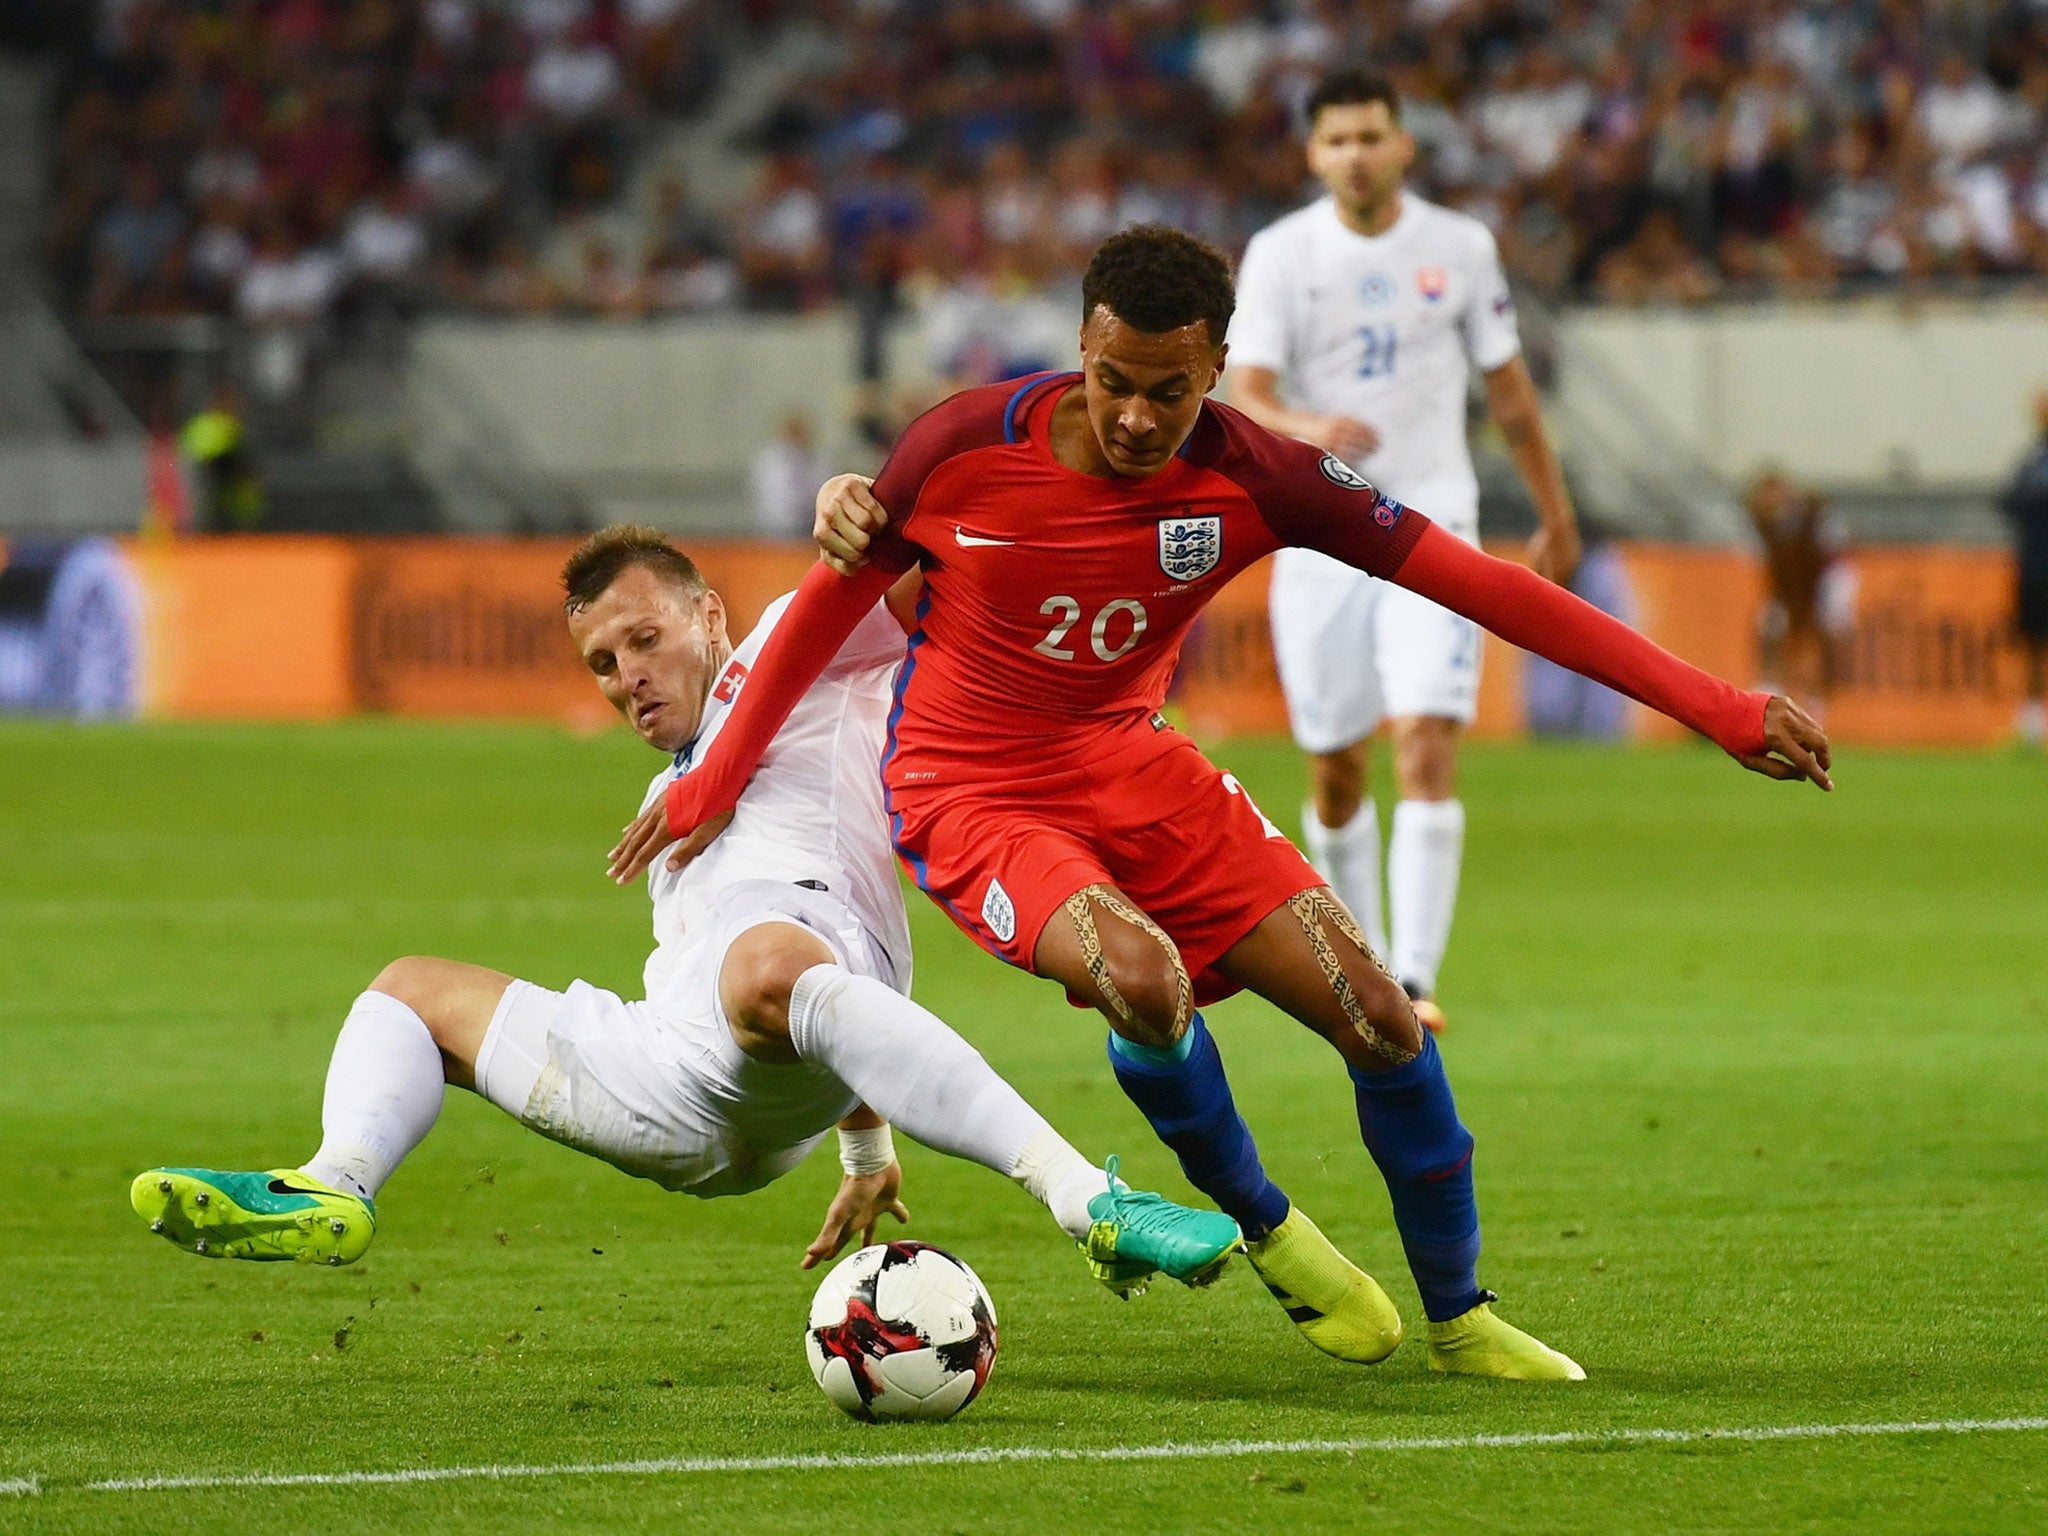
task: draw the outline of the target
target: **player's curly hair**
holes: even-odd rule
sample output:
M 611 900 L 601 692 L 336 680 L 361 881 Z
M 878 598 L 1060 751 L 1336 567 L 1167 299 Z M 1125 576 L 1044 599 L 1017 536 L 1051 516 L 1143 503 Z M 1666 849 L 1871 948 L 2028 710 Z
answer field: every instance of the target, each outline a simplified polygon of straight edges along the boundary
M 565 611 L 574 615 L 598 599 L 628 567 L 644 567 L 684 588 L 693 597 L 703 595 L 709 588 L 694 561 L 672 546 L 660 530 L 639 524 L 613 524 L 592 535 L 570 555 L 562 570 Z
M 1212 345 L 1222 345 L 1234 310 L 1234 286 L 1229 262 L 1221 251 L 1201 240 L 1163 224 L 1141 224 L 1113 235 L 1098 247 L 1086 268 L 1082 288 L 1084 325 L 1100 305 L 1136 330 L 1158 335 L 1204 321 Z

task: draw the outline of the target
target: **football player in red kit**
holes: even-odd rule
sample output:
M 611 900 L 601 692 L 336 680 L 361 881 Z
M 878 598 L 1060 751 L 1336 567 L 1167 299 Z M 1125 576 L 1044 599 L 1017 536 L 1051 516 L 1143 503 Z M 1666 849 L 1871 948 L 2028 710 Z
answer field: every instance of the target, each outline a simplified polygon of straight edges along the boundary
M 1246 566 L 1286 544 L 1313 548 L 1408 588 L 1703 731 L 1752 770 L 1829 787 L 1827 739 L 1791 700 L 1744 692 L 1693 668 L 1528 570 L 1483 555 L 1377 491 L 1340 461 L 1205 399 L 1220 378 L 1233 299 L 1228 265 L 1214 249 L 1171 229 L 1145 225 L 1104 242 L 1084 278 L 1081 370 L 960 393 L 912 424 L 871 489 L 844 488 L 825 563 L 814 568 L 705 759 L 628 829 L 612 856 L 614 878 L 630 879 L 674 838 L 680 864 L 714 836 L 779 722 L 853 627 L 903 572 L 921 566 L 925 585 L 896 694 L 883 770 L 897 851 L 915 879 L 985 949 L 1062 985 L 1110 1021 L 1110 1060 L 1120 1084 L 1178 1156 L 1189 1179 L 1243 1226 L 1252 1264 L 1312 1344 L 1348 1361 L 1383 1359 L 1401 1339 L 1400 1317 L 1382 1289 L 1341 1255 L 1264 1173 L 1198 1006 L 1244 988 L 1269 999 L 1330 1042 L 1350 1070 L 1363 1141 L 1383 1175 L 1428 1322 L 1430 1364 L 1440 1371 L 1526 1380 L 1583 1378 L 1577 1364 L 1496 1316 L 1475 1275 L 1480 1243 L 1468 1132 L 1459 1121 L 1437 1047 L 1323 880 L 1228 776 L 1157 714 L 1186 631 L 1210 597 Z

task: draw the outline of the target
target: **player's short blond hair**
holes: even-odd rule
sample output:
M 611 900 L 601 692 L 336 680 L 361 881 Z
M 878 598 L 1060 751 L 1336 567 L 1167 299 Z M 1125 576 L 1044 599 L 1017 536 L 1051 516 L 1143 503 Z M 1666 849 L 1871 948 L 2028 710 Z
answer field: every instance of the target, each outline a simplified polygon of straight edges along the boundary
M 660 530 L 640 524 L 614 524 L 597 531 L 572 553 L 562 569 L 565 611 L 573 615 L 597 600 L 627 568 L 643 567 L 685 589 L 693 597 L 701 597 L 709 588 L 695 562 L 674 547 Z

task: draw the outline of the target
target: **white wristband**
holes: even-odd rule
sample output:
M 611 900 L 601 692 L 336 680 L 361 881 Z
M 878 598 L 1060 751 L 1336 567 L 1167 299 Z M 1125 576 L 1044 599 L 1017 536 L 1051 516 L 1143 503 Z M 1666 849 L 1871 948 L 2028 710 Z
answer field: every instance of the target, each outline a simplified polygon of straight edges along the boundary
M 883 1172 L 896 1162 L 890 1125 L 884 1124 L 873 1128 L 849 1130 L 844 1128 L 839 1129 L 839 1150 L 842 1167 L 847 1176 L 866 1177 Z

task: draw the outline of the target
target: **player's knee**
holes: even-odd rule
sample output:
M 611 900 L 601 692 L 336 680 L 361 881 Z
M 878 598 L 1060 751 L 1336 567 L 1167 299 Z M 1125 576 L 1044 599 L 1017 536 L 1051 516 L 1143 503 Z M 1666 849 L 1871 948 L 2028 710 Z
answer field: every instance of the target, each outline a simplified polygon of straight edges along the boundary
M 383 967 L 370 984 L 369 990 L 394 998 L 428 1020 L 435 1013 L 446 963 L 432 957 L 408 956 L 394 960 Z
M 1338 828 L 1348 825 L 1361 809 L 1366 781 L 1367 742 L 1332 753 L 1317 754 L 1311 758 L 1310 795 L 1318 818 L 1325 827 Z
M 1123 1005 L 1123 1016 L 1117 1020 L 1118 1032 L 1138 1044 L 1159 1047 L 1171 1046 L 1187 1028 L 1192 988 L 1180 961 L 1154 938 L 1122 924 L 1106 925 L 1102 938 L 1107 978 Z
M 1425 1032 L 1405 991 L 1397 982 L 1375 967 L 1361 967 L 1347 974 L 1363 1012 L 1364 1028 L 1353 1031 L 1366 1054 L 1352 1063 L 1370 1071 L 1397 1065 L 1410 1059 L 1421 1051 Z M 1350 1060 L 1354 1053 L 1347 1049 L 1344 1053 Z
M 790 996 L 803 973 L 821 962 L 818 950 L 800 943 L 770 938 L 749 944 L 735 944 L 728 954 L 720 973 L 719 993 L 734 1039 L 745 1054 L 764 1060 L 788 1061 L 796 1059 L 789 1038 Z
M 1457 728 L 1452 721 L 1427 720 L 1401 732 L 1396 739 L 1395 762 L 1402 798 L 1414 800 L 1438 800 L 1452 798 L 1456 792 L 1456 754 Z

